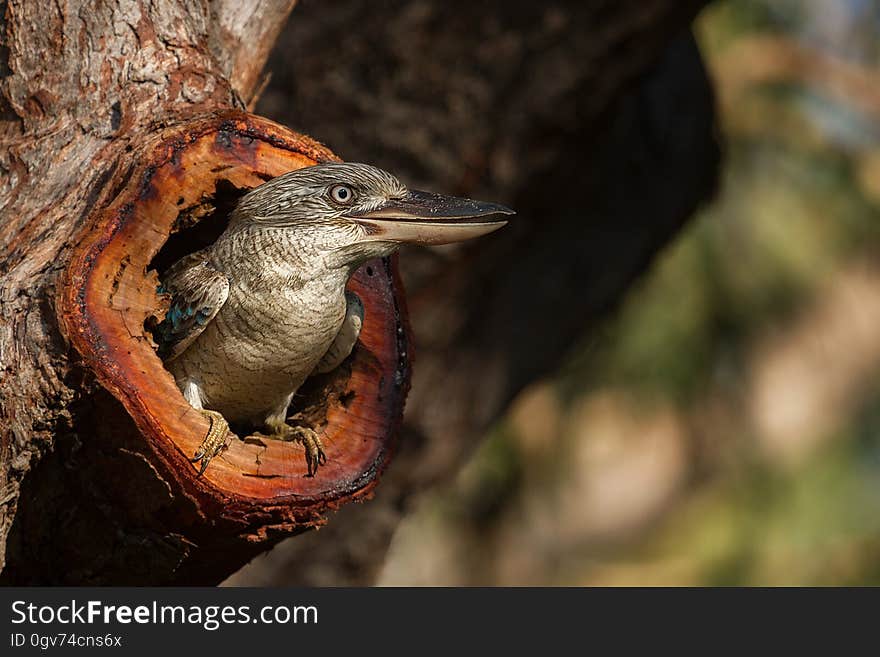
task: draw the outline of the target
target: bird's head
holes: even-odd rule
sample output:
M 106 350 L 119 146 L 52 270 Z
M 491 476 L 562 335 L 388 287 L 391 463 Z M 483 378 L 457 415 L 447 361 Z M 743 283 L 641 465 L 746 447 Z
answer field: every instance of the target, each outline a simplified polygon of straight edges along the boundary
M 232 218 L 235 223 L 286 229 L 296 234 L 296 241 L 303 246 L 330 253 L 342 264 L 357 264 L 371 258 L 387 255 L 404 243 L 428 245 L 450 244 L 484 235 L 504 226 L 507 222 L 492 215 L 513 215 L 512 210 L 500 205 L 409 189 L 390 173 L 369 165 L 356 163 L 328 163 L 307 167 L 284 174 L 256 188 L 241 199 Z

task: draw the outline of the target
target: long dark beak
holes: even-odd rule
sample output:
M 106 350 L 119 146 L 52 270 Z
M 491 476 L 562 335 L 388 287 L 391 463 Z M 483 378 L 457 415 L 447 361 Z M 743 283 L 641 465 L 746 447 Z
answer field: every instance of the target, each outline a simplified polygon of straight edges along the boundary
M 502 219 L 486 219 L 493 215 L 511 215 L 515 212 L 502 205 L 414 190 L 410 190 L 403 198 L 390 200 L 377 208 L 364 212 L 354 212 L 348 215 L 367 229 L 370 241 L 389 241 L 433 245 L 446 244 L 467 240 L 493 232 L 508 223 Z

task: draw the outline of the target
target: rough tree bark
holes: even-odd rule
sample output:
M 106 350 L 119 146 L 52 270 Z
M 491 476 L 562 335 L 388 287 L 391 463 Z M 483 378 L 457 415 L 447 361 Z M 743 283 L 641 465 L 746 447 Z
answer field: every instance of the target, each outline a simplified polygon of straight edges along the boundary
M 475 438 L 524 384 L 558 364 L 575 335 L 611 305 L 712 188 L 716 161 L 710 96 L 694 45 L 686 35 L 668 48 L 702 2 L 673 0 L 582 1 L 551 4 L 491 1 L 482 3 L 394 2 L 311 4 L 310 19 L 291 23 L 283 51 L 302 53 L 295 69 L 298 103 L 276 117 L 333 144 L 345 158 L 371 161 L 404 174 L 409 183 L 510 202 L 520 211 L 520 222 L 490 250 L 404 255 L 421 349 L 404 452 L 370 506 L 344 509 L 323 531 L 299 536 L 275 559 L 299 564 L 286 575 L 288 583 L 370 582 L 404 508 L 415 492 L 449 475 L 469 451 Z M 94 208 L 108 205 L 119 190 L 118 173 L 151 134 L 219 110 L 241 108 L 253 101 L 264 58 L 293 0 L 179 0 L 42 3 L 13 0 L 0 4 L 0 481 L 0 558 L 6 561 L 2 581 L 58 583 L 211 582 L 278 539 L 277 533 L 260 543 L 216 542 L 207 559 L 193 543 L 207 538 L 202 529 L 191 536 L 130 530 L 159 516 L 175 516 L 188 499 L 166 495 L 163 466 L 139 448 L 137 434 L 91 431 L 80 424 L 85 404 L 92 419 L 119 405 L 78 362 L 56 319 L 59 283 Z M 281 84 L 290 69 L 279 62 L 273 67 Z M 91 527 L 100 539 L 84 544 L 79 540 Z
M 719 155 L 715 133 L 713 93 L 688 24 L 705 2 L 672 0 L 573 0 L 542 3 L 496 0 L 464 4 L 436 0 L 383 2 L 381 13 L 354 0 L 337 2 L 333 13 L 305 0 L 281 37 L 277 54 L 267 65 L 273 77 L 257 109 L 268 116 L 318 135 L 347 159 L 367 159 L 402 175 L 407 181 L 458 194 L 498 200 L 519 211 L 511 224 L 488 243 L 439 252 L 411 251 L 400 255 L 416 345 L 413 385 L 407 405 L 401 449 L 367 508 L 343 508 L 325 529 L 284 542 L 229 580 L 229 584 L 368 584 L 374 581 L 397 525 L 427 487 L 450 479 L 515 394 L 531 382 L 558 369 L 572 348 L 620 300 L 630 284 L 714 191 Z M 321 97 L 333 97 L 333 104 L 315 107 Z
M 64 3 L 10 2 L 2 5 L 0 108 L 2 142 L 0 328 L 0 548 L 5 583 L 214 583 L 281 536 L 321 522 L 326 511 L 365 494 L 390 455 L 381 427 L 396 423 L 408 377 L 405 325 L 399 322 L 391 265 L 377 263 L 360 278 L 366 303 L 390 310 L 391 324 L 374 324 L 343 377 L 316 384 L 321 403 L 307 411 L 337 436 L 341 453 L 324 477 L 306 480 L 295 471 L 285 445 L 234 441 L 229 452 L 201 479 L 185 461 L 207 426 L 185 404 L 153 352 L 143 328 L 147 314 L 160 309 L 153 260 L 168 237 L 211 213 L 211 224 L 222 229 L 219 206 L 270 176 L 335 156 L 320 145 L 238 110 L 252 98 L 264 59 L 292 4 L 289 0 L 208 3 L 170 0 L 155 2 Z M 348 426 L 352 417 L 368 425 L 347 451 L 344 442 L 359 435 Z M 352 472 L 345 461 L 360 448 L 362 457 Z

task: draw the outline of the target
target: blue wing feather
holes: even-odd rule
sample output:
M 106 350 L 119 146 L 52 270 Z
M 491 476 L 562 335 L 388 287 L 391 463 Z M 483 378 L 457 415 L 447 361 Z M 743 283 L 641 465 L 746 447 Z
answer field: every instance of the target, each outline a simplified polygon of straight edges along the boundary
M 169 308 L 164 317 L 153 330 L 153 336 L 159 348 L 158 353 L 163 360 L 168 361 L 180 355 L 198 336 L 216 315 L 228 297 L 229 287 L 229 280 L 227 276 L 210 265 L 204 252 L 198 252 L 182 259 L 173 265 L 162 277 L 160 292 L 170 294 L 172 298 Z

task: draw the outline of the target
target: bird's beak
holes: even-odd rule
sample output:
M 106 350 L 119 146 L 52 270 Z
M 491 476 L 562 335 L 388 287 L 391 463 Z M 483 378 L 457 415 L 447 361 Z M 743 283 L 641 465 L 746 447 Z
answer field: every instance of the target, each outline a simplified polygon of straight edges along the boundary
M 504 226 L 508 221 L 501 219 L 487 219 L 493 215 L 511 215 L 515 212 L 502 205 L 414 190 L 410 190 L 402 199 L 391 199 L 374 209 L 363 212 L 355 212 L 346 215 L 366 228 L 369 241 L 387 241 L 428 245 L 437 245 L 463 241 L 490 233 Z

